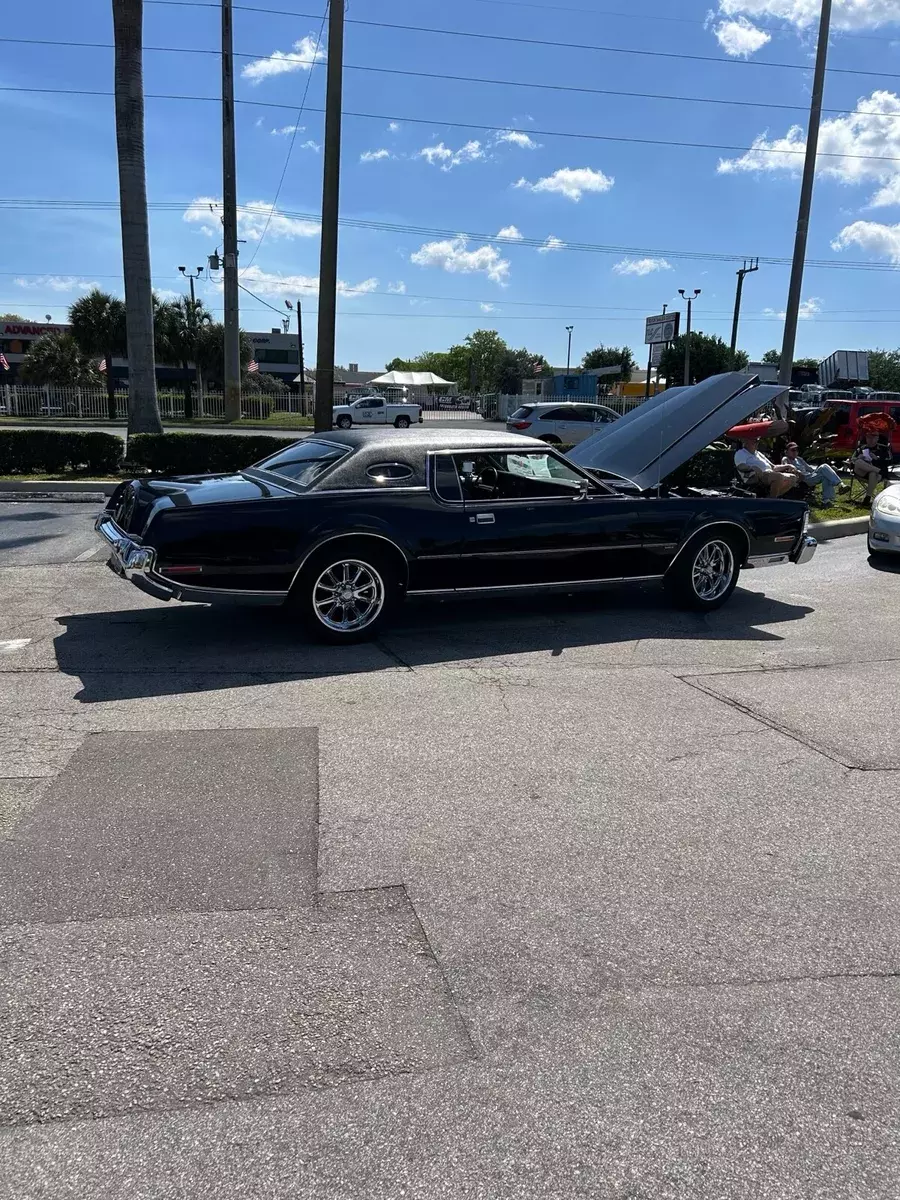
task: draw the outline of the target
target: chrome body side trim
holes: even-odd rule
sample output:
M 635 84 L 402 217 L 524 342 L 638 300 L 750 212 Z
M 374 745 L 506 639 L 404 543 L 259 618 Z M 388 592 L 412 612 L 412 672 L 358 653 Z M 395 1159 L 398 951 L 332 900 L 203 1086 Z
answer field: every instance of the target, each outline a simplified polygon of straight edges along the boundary
M 382 534 L 363 530 L 356 530 L 328 535 L 309 549 L 304 555 L 291 580 L 291 589 L 309 558 L 325 546 L 334 541 L 347 538 L 370 538 L 380 540 L 388 544 L 402 556 L 408 567 L 409 563 L 409 558 L 402 548 L 396 542 Z
M 749 569 L 759 569 L 771 566 L 782 565 L 789 562 L 789 556 L 786 552 L 782 554 L 763 555 L 748 557 L 745 563 L 745 567 Z
M 697 534 L 708 528 L 728 526 L 739 530 L 746 540 L 746 553 L 749 554 L 750 544 L 750 535 L 744 526 L 737 522 L 725 519 L 721 520 L 710 521 L 691 531 L 682 542 L 669 564 L 667 570 L 671 569 L 684 549 Z
M 459 595 L 475 593 L 495 593 L 500 594 L 523 591 L 553 591 L 564 590 L 568 591 L 622 583 L 656 581 L 665 578 L 661 573 L 652 575 L 609 577 L 597 579 L 488 586 L 484 587 L 467 587 L 451 589 L 433 589 L 411 590 L 406 594 L 411 597 L 438 595 Z

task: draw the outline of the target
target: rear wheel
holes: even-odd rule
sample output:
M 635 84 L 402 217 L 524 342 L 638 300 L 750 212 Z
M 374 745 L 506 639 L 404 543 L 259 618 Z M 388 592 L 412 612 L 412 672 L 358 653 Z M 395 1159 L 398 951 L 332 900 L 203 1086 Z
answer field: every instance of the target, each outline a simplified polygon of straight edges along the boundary
M 729 599 L 737 584 L 740 572 L 740 557 L 734 539 L 726 533 L 711 531 L 696 538 L 684 549 L 666 575 L 666 588 L 673 601 L 680 607 L 700 611 L 711 611 L 721 606 Z
M 395 421 L 394 424 L 396 428 L 409 428 L 410 424 L 410 418 L 407 416 L 398 416 Z
M 313 556 L 296 581 L 287 603 L 317 639 L 335 644 L 355 643 L 374 637 L 390 617 L 401 599 L 401 583 L 397 569 L 388 556 L 348 540 L 341 550 L 325 550 Z
M 336 424 L 339 429 L 349 429 L 352 424 L 352 418 L 348 415 L 342 415 L 337 418 Z

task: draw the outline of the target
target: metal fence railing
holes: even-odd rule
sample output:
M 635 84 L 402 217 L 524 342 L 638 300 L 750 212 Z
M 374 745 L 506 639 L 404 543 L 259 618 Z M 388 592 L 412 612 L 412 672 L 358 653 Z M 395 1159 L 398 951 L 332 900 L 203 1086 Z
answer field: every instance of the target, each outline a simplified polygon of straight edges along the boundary
M 109 420 L 109 400 L 105 389 L 55 386 L 0 385 L 0 415 L 22 419 Z M 312 396 L 280 392 L 271 393 L 245 391 L 242 395 L 242 416 L 251 419 L 266 419 L 281 412 L 312 416 L 314 402 Z M 224 394 L 220 391 L 208 391 L 193 398 L 193 416 L 198 420 L 222 421 L 225 415 Z M 160 389 L 158 395 L 160 414 L 164 420 L 185 419 L 185 400 L 183 391 Z M 115 394 L 115 420 L 127 419 L 128 394 L 120 391 Z

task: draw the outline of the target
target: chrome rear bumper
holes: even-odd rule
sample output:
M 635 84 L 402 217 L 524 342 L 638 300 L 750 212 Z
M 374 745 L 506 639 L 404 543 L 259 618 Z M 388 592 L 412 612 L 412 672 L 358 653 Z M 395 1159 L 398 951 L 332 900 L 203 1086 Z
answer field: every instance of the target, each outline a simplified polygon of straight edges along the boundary
M 811 561 L 815 554 L 818 546 L 817 540 L 813 537 L 809 535 L 804 535 L 799 546 L 791 555 L 791 561 L 798 565 L 803 565 Z

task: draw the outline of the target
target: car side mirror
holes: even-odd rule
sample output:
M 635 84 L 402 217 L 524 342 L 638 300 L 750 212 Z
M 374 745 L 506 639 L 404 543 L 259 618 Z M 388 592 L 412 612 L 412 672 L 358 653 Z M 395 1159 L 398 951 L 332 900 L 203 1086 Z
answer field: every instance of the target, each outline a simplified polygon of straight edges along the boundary
M 577 501 L 586 500 L 590 491 L 590 484 L 588 480 L 582 479 L 579 483 L 579 488 L 573 499 Z

